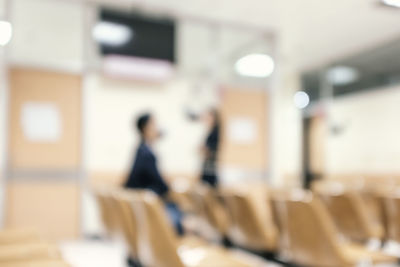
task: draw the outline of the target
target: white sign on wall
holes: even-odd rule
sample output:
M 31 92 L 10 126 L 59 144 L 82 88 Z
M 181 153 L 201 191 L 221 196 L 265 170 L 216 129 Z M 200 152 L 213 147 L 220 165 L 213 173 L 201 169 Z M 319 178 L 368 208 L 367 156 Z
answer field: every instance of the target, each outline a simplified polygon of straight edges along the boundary
M 236 117 L 229 120 L 228 121 L 228 127 L 227 131 L 229 140 L 234 143 L 241 144 L 251 144 L 255 142 L 257 137 L 257 125 L 254 119 L 246 117 Z
M 56 142 L 60 139 L 62 131 L 62 125 L 60 113 L 59 108 L 55 104 L 47 102 L 27 102 L 23 104 L 21 112 L 21 124 L 23 133 L 26 139 L 33 142 L 42 142 L 51 143 Z

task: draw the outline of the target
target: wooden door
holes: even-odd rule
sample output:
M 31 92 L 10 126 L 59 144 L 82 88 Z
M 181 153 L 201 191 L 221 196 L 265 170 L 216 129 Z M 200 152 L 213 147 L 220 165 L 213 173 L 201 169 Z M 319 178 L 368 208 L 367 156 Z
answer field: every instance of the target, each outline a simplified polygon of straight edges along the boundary
M 221 160 L 221 164 L 227 166 L 234 166 L 251 172 L 264 173 L 268 168 L 268 155 L 267 151 L 268 133 L 267 129 L 268 121 L 268 100 L 267 93 L 262 90 L 230 89 L 224 93 L 222 102 L 223 134 Z
M 78 237 L 79 229 L 80 189 L 81 135 L 81 77 L 77 75 L 29 69 L 13 68 L 10 72 L 10 103 L 7 192 L 6 203 L 6 226 L 15 227 L 35 227 L 47 237 L 55 240 Z

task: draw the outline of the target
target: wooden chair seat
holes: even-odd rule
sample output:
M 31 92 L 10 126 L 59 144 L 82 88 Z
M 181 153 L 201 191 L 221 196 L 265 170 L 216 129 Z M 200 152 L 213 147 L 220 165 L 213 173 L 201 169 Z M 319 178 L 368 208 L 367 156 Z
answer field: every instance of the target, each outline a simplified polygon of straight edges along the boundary
M 1 263 L 1 267 L 71 267 L 67 263 L 61 260 L 46 259 L 44 260 L 30 260 L 14 262 L 7 262 Z
M 36 241 L 40 241 L 41 239 L 37 231 L 36 231 L 32 229 L 25 228 L 27 229 L 5 229 L 0 231 L 0 246 L 3 245 L 7 245 L 17 243 L 32 242 Z
M 345 258 L 349 259 L 350 265 L 352 264 L 356 264 L 363 260 L 368 261 L 373 264 L 397 262 L 395 261 L 398 260 L 394 257 L 383 253 L 379 251 L 373 251 L 369 250 L 363 246 L 356 244 L 343 244 L 341 248 L 341 249 L 345 255 Z
M 0 246 L 0 267 L 4 262 L 19 261 L 31 260 L 38 259 L 60 259 L 60 253 L 57 247 L 44 242 L 39 243 L 34 243 L 28 244 L 30 243 L 8 245 L 4 245 Z

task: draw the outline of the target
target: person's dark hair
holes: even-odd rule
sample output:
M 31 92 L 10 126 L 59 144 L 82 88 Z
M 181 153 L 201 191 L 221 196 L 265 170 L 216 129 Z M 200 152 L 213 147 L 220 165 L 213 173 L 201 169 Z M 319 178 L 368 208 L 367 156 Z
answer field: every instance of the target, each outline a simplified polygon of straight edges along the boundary
M 146 126 L 150 120 L 151 118 L 151 114 L 149 113 L 144 113 L 139 116 L 136 122 L 136 126 L 141 135 L 145 134 L 144 133 L 144 130 Z

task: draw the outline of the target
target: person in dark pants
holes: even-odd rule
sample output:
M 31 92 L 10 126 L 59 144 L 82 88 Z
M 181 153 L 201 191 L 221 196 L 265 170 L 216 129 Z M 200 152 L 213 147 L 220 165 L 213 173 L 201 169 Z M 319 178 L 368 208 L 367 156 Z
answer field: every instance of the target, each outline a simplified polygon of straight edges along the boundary
M 203 163 L 201 180 L 205 183 L 215 188 L 216 188 L 218 184 L 217 167 L 218 154 L 220 138 L 220 130 L 221 126 L 219 114 L 216 109 L 211 109 L 205 114 L 204 119 L 208 127 L 208 133 L 203 149 L 204 161 Z
M 176 204 L 170 200 L 170 190 L 160 173 L 157 166 L 157 159 L 151 148 L 154 143 L 160 136 L 160 134 L 158 130 L 154 119 L 151 114 L 147 113 L 141 115 L 137 120 L 136 125 L 141 137 L 141 141 L 137 149 L 135 160 L 133 166 L 124 186 L 127 188 L 138 189 L 147 189 L 152 191 L 158 195 L 164 202 L 167 213 L 179 235 L 183 235 L 182 218 L 182 213 Z

